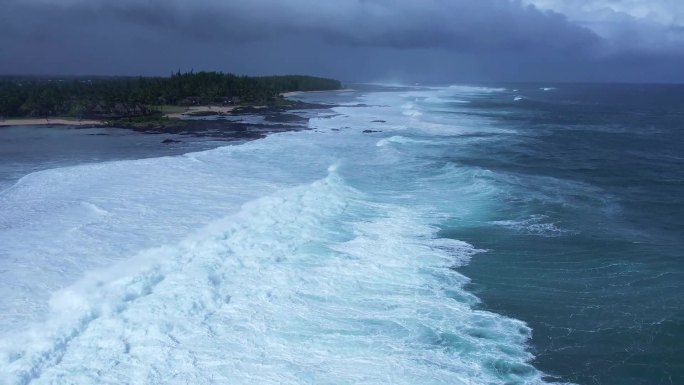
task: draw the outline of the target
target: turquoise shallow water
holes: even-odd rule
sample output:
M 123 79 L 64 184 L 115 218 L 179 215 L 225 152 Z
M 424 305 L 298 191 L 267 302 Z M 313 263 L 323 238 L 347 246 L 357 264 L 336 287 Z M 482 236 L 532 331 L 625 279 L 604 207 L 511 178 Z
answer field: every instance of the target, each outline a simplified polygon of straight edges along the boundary
M 5 315 L 0 332 L 0 379 L 10 384 L 194 383 L 381 384 L 636 384 L 679 383 L 682 377 L 682 173 L 680 88 L 504 85 L 500 86 L 381 87 L 360 85 L 352 92 L 305 94 L 300 98 L 336 105 L 331 110 L 295 112 L 311 118 L 308 131 L 279 133 L 257 141 L 182 155 L 49 168 L 31 173 L 0 194 L 0 305 Z

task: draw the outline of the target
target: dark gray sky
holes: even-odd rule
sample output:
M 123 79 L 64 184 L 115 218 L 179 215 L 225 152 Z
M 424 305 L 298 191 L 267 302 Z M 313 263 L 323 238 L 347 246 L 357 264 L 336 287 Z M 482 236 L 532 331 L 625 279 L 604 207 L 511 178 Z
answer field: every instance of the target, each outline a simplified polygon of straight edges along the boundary
M 330 76 L 349 81 L 411 82 L 416 81 L 629 81 L 684 82 L 684 0 L 0 0 L 0 74 L 71 74 L 166 75 L 175 70 L 218 70 L 243 74 L 300 73 Z

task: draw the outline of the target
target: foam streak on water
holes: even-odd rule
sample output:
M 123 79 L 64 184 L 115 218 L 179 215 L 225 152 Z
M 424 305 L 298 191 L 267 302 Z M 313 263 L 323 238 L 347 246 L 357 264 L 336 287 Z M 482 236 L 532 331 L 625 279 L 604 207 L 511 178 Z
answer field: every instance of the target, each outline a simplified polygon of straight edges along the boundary
M 465 120 L 456 125 L 427 120 L 411 102 L 417 92 L 365 95 L 363 107 L 338 107 L 333 115 L 311 121 L 315 131 L 279 134 L 260 141 L 182 156 L 55 169 L 29 175 L 0 196 L 2 211 L 2 268 L 14 277 L 1 283 L 2 309 L 12 316 L 3 320 L 0 350 L 0 383 L 7 384 L 393 384 L 542 384 L 542 374 L 529 364 L 532 358 L 526 346 L 531 330 L 521 321 L 473 308 L 479 300 L 464 288 L 470 280 L 454 270 L 482 252 L 467 243 L 437 237 L 439 223 L 449 218 L 487 218 L 490 199 L 500 192 L 488 184 L 487 170 L 462 169 L 435 164 L 423 155 L 446 141 L 466 140 L 464 135 L 495 130 L 484 119 L 476 126 Z M 461 98 L 496 89 L 450 89 Z M 437 92 L 426 89 L 425 98 Z M 362 133 L 370 127 L 379 132 Z

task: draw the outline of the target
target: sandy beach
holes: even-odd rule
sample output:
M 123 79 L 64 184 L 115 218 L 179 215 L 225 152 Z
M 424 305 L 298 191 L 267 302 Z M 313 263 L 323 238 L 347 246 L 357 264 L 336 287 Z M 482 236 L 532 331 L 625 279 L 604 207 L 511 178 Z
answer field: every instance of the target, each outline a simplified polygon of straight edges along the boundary
M 355 90 L 351 89 L 344 88 L 344 89 L 335 90 L 317 91 L 297 91 L 281 93 L 280 96 L 286 98 L 300 95 L 305 93 L 330 92 L 340 92 L 338 93 L 347 92 L 351 92 Z
M 13 119 L 6 119 L 0 120 L 0 127 L 9 126 L 55 125 L 78 126 L 99 126 L 106 125 L 105 121 L 99 120 L 85 119 L 81 120 L 66 118 L 52 118 L 48 119 L 42 118 L 15 118 Z M 194 116 L 198 116 L 214 114 L 219 115 L 227 115 L 232 113 L 235 109 L 243 106 L 194 106 L 186 108 L 183 112 L 176 111 L 162 115 L 167 118 L 178 119 L 186 119 Z M 296 91 L 279 94 L 283 97 L 287 98 L 303 94 L 305 91 Z M 348 92 L 354 90 L 346 89 L 340 89 L 335 92 Z M 266 106 L 251 106 L 255 109 L 261 109 L 266 108 Z M 305 92 L 319 92 L 321 91 L 307 91 Z M 332 91 L 322 91 L 326 93 Z
M 98 126 L 105 125 L 106 121 L 87 119 L 82 120 L 65 118 L 52 118 L 48 119 L 42 118 L 15 118 L 13 119 L 6 119 L 0 120 L 0 127 L 7 126 L 22 126 L 45 125 L 89 126 Z M 169 118 L 182 119 L 190 117 L 194 115 L 199 115 L 209 113 L 215 113 L 221 115 L 230 114 L 237 106 L 197 106 L 187 108 L 185 111 L 166 114 L 164 116 Z
M 280 96 L 285 98 L 294 96 L 299 95 L 303 93 L 303 91 L 292 91 L 294 92 L 289 92 L 281 93 Z
M 189 117 L 194 115 L 198 115 L 208 113 L 216 113 L 222 115 L 228 114 L 232 112 L 238 106 L 193 106 L 182 112 L 173 113 L 164 115 L 164 117 L 181 119 Z
M 102 121 L 94 120 L 82 120 L 58 118 L 53 119 L 27 118 L 21 118 L 17 119 L 8 119 L 0 120 L 0 126 L 17 126 L 40 125 L 57 125 L 80 126 L 97 126 L 106 124 Z

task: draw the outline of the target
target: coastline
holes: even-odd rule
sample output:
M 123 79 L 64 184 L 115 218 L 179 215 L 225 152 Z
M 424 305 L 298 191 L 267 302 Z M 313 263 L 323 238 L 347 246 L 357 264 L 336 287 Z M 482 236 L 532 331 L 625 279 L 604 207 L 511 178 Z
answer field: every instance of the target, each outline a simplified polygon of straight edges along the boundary
M 78 119 L 66 117 L 56 117 L 54 118 L 13 118 L 0 120 L 0 127 L 19 126 L 63 126 L 86 127 L 97 127 L 113 125 L 117 125 L 117 120 L 112 121 L 92 119 Z M 195 106 L 186 108 L 183 112 L 162 113 L 161 118 L 173 120 L 186 120 L 187 118 L 194 117 L 217 115 L 228 115 L 241 106 L 215 106 L 210 105 L 206 106 Z
M 339 89 L 335 90 L 331 90 L 309 91 L 294 91 L 281 93 L 278 95 L 284 98 L 287 98 L 300 95 L 302 94 L 315 93 L 322 93 L 335 92 L 337 93 L 352 92 L 356 90 L 349 88 L 341 88 Z
M 102 138 L 107 143 L 109 135 L 118 138 L 127 137 L 126 130 L 133 136 L 140 134 L 151 139 L 150 143 L 156 143 L 156 147 L 149 147 L 151 153 L 163 148 L 170 149 L 178 149 L 189 143 L 217 142 L 209 148 L 225 145 L 217 143 L 245 142 L 264 138 L 271 134 L 293 131 L 301 131 L 308 130 L 309 117 L 302 111 L 311 110 L 324 110 L 334 107 L 333 105 L 304 102 L 290 99 L 283 103 L 264 105 L 248 105 L 226 106 L 210 105 L 185 107 L 177 106 L 165 106 L 161 113 L 152 116 L 112 119 L 80 119 L 69 117 L 33 118 L 12 118 L 0 120 L 0 134 L 24 133 L 38 137 L 49 130 L 73 130 L 75 135 L 84 130 L 83 136 Z M 102 155 L 97 150 L 94 156 L 99 159 Z M 68 142 L 78 147 L 78 141 Z M 120 134 L 109 129 L 122 130 Z M 119 139 L 112 139 L 115 146 Z M 0 191 L 7 187 L 0 184 Z M 92 148 L 91 144 L 84 147 Z
M 83 128 L 98 127 L 114 127 L 127 128 L 135 130 L 162 131 L 169 129 L 173 131 L 178 131 L 182 128 L 196 128 L 201 120 L 196 119 L 201 117 L 238 115 L 246 113 L 254 113 L 261 110 L 265 113 L 284 112 L 291 109 L 329 107 L 304 103 L 292 98 L 306 93 L 329 92 L 350 92 L 354 89 L 343 88 L 337 90 L 315 91 L 296 91 L 282 93 L 278 96 L 292 104 L 286 105 L 232 105 L 228 106 L 222 105 L 211 105 L 180 107 L 156 116 L 152 115 L 137 117 L 124 117 L 107 120 L 101 119 L 79 119 L 65 116 L 50 118 L 37 118 L 33 117 L 0 119 L 0 127 L 21 126 L 67 126 Z M 207 124 L 215 128 L 211 121 L 206 120 Z
M 43 118 L 12 118 L 10 119 L 6 119 L 0 120 L 0 127 L 19 126 L 67 126 L 90 127 L 98 127 L 107 125 L 107 121 L 100 120 L 84 119 L 54 118 L 47 119 Z
M 196 126 L 197 118 L 216 116 L 226 116 L 262 110 L 267 112 L 272 111 L 284 111 L 289 107 L 264 105 L 252 106 L 248 105 L 226 106 L 207 105 L 187 107 L 184 111 L 164 113 L 160 115 L 154 115 L 128 118 L 124 117 L 110 120 L 84 119 L 78 119 L 67 117 L 43 118 L 12 118 L 0 120 L 0 127 L 21 126 L 70 126 L 83 128 L 88 127 L 101 127 L 110 126 L 135 129 L 154 129 L 175 128 L 186 125 Z M 294 107 L 301 107 L 297 103 Z
M 231 114 L 235 110 L 241 106 L 225 106 L 207 105 L 205 106 L 194 106 L 186 108 L 185 111 L 179 112 L 169 113 L 162 115 L 165 118 L 178 119 L 182 120 L 186 118 L 196 116 L 219 115 L 227 115 Z
M 289 111 L 307 109 L 327 109 L 333 106 L 304 102 L 294 99 L 288 99 L 287 96 L 294 96 L 304 92 L 287 93 L 279 102 L 266 105 L 209 105 L 182 107 L 168 106 L 167 110 L 162 109 L 161 113 L 143 116 L 111 118 L 106 120 L 90 119 L 79 119 L 67 117 L 41 118 L 11 118 L 0 121 L 0 127 L 25 126 L 58 126 L 78 128 L 110 127 L 128 129 L 136 132 L 177 134 L 198 137 L 212 137 L 224 140 L 249 139 L 256 139 L 264 137 L 267 133 L 306 129 L 306 125 L 302 124 L 304 119 L 293 118 Z M 266 117 L 266 122 L 243 121 L 242 119 L 235 120 L 235 117 L 257 115 Z

